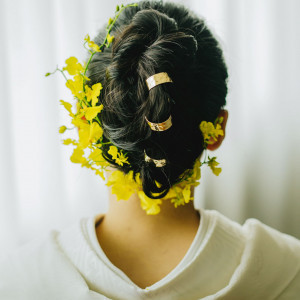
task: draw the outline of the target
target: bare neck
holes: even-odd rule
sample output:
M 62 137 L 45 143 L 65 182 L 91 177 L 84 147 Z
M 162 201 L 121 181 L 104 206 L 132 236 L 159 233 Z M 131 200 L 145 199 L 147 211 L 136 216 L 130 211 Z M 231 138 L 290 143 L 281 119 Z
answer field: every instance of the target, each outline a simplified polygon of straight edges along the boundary
M 117 201 L 115 196 L 109 190 L 109 209 L 102 222 L 101 225 L 103 229 L 116 232 L 129 234 L 138 238 L 138 236 L 149 237 L 149 239 L 158 238 L 177 232 L 177 234 L 188 230 L 198 228 L 200 219 L 199 214 L 195 209 L 192 201 L 186 205 L 175 208 L 173 203 L 168 200 L 163 200 L 160 213 L 156 215 L 147 215 L 145 211 L 141 208 L 140 200 L 137 194 L 132 195 L 129 200 L 123 200 Z M 160 232 L 160 237 L 156 234 Z
M 96 229 L 97 237 L 101 247 L 108 258 L 116 267 L 120 269 L 136 284 L 142 288 L 149 286 L 162 279 L 174 269 L 180 262 L 188 250 L 198 230 L 200 218 L 199 213 L 195 210 L 192 202 L 177 208 L 168 200 L 164 200 L 161 206 L 161 212 L 157 215 L 147 215 L 145 211 L 141 209 L 140 200 L 136 194 L 132 195 L 130 199 L 117 201 L 114 195 L 110 194 L 110 203 L 108 211 Z

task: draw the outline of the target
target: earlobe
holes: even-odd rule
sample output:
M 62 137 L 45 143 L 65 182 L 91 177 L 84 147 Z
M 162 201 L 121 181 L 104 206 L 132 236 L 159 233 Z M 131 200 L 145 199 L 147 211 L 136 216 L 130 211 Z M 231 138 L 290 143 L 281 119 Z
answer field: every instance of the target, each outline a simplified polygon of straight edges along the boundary
M 224 134 L 223 136 L 218 136 L 217 140 L 215 142 L 213 139 L 212 143 L 211 143 L 207 145 L 207 149 L 211 151 L 218 149 L 222 143 L 225 137 L 225 130 L 227 122 L 228 116 L 228 111 L 222 109 L 219 114 L 218 117 L 219 118 L 223 118 L 223 120 L 221 124 L 220 124 Z

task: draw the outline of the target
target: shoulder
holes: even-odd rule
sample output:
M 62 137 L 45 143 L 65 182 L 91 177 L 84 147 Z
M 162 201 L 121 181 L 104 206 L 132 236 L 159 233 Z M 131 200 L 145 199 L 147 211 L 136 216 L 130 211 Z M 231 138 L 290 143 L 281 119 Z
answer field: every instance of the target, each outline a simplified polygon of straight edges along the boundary
M 245 241 L 244 249 L 238 266 L 233 274 L 229 283 L 226 287 L 217 293 L 218 297 L 215 299 L 237 299 L 242 296 L 246 299 L 296 299 L 300 294 L 300 241 L 294 237 L 283 233 L 270 227 L 255 219 L 249 219 L 242 225 L 234 222 L 217 212 L 212 211 L 208 213 L 213 215 L 219 220 L 221 220 L 220 224 L 226 225 L 226 229 L 234 232 L 236 228 L 244 233 Z
M 255 219 L 248 219 L 244 225 L 245 230 L 248 236 L 248 241 L 245 250 L 243 263 L 252 273 L 262 280 L 264 286 L 268 293 L 273 293 L 275 297 L 279 297 L 275 299 L 294 299 L 300 295 L 300 240 L 292 236 L 283 233 L 275 229 L 270 227 Z
M 57 240 L 60 232 L 52 231 L 44 239 L 40 239 L 29 243 L 23 246 L 6 256 L 0 263 L 0 299 L 15 300 L 20 299 L 50 299 L 92 299 L 84 296 L 88 294 L 89 290 L 83 279 L 75 268 L 70 262 L 68 258 L 61 249 Z

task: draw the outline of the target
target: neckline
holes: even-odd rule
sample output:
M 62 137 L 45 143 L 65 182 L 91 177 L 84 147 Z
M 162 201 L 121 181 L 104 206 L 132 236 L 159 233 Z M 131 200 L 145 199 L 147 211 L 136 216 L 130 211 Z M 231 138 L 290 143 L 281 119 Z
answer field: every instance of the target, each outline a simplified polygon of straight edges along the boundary
M 88 224 L 88 229 L 91 243 L 95 252 L 102 262 L 111 270 L 121 279 L 141 293 L 146 293 L 150 291 L 153 291 L 166 286 L 168 284 L 187 268 L 195 258 L 198 251 L 199 251 L 199 247 L 195 247 L 200 244 L 204 238 L 207 230 L 208 224 L 207 219 L 204 213 L 201 209 L 197 209 L 200 216 L 200 220 L 198 228 L 193 240 L 190 245 L 187 251 L 181 260 L 168 274 L 158 281 L 149 286 L 142 288 L 136 284 L 128 277 L 126 273 L 113 264 L 106 255 L 101 246 L 98 240 L 96 232 L 96 227 L 101 221 L 105 215 L 101 214 L 96 216 L 91 220 L 92 224 Z
M 135 299 L 148 298 L 155 299 L 159 296 L 160 299 L 177 299 L 183 292 L 186 297 L 201 299 L 209 295 L 214 295 L 222 290 L 223 291 L 234 278 L 239 271 L 241 260 L 245 259 L 244 254 L 245 248 L 248 238 L 244 229 L 237 223 L 230 220 L 216 211 L 203 209 L 201 212 L 200 233 L 199 244 L 196 245 L 195 253 L 191 260 L 173 277 L 166 282 L 159 281 L 146 289 L 142 289 L 132 283 L 128 277 L 114 268 L 99 256 L 99 247 L 97 239 L 92 237 L 95 235 L 95 221 L 100 215 L 81 219 L 81 221 L 73 226 L 59 233 L 57 240 L 58 245 L 78 271 L 78 275 L 84 279 L 90 291 L 104 295 L 110 299 L 123 299 L 125 294 L 128 299 Z M 97 241 L 96 245 L 93 244 L 93 239 Z M 222 272 L 220 272 L 220 266 L 222 266 Z M 159 282 L 164 284 L 157 286 Z

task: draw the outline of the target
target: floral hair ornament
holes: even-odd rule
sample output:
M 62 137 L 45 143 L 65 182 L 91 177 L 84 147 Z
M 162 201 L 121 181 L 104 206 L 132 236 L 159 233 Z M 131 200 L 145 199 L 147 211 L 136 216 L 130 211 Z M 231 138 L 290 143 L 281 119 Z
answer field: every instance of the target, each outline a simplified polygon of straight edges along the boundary
M 99 103 L 99 96 L 103 87 L 100 82 L 93 85 L 88 85 L 89 79 L 86 74 L 90 63 L 93 57 L 96 53 L 101 52 L 113 42 L 114 36 L 110 35 L 112 28 L 122 11 L 128 7 L 133 6 L 137 6 L 137 4 L 116 6 L 115 16 L 109 19 L 107 27 L 107 33 L 102 44 L 99 45 L 92 41 L 88 34 L 84 40 L 84 47 L 89 51 L 90 56 L 86 64 L 80 63 L 76 57 L 71 57 L 66 60 L 66 65 L 61 69 L 57 67 L 54 72 L 45 74 L 48 76 L 58 71 L 62 74 L 66 81 L 66 86 L 71 92 L 75 101 L 73 105 L 69 102 L 60 99 L 60 104 L 64 107 L 71 119 L 72 126 L 70 127 L 64 125 L 59 128 L 59 133 L 63 134 L 67 131 L 76 128 L 78 129 L 78 139 L 67 138 L 62 141 L 64 145 L 69 145 L 74 147 L 70 160 L 73 162 L 90 169 L 97 175 L 105 180 L 104 172 L 110 164 L 102 155 L 103 146 L 109 145 L 108 154 L 115 163 L 120 166 L 126 164 L 130 165 L 127 154 L 124 150 L 120 149 L 110 141 L 103 141 L 103 127 L 99 117 L 104 106 Z M 199 157 L 194 163 L 193 168 L 185 171 L 180 177 L 177 183 L 171 187 L 168 193 L 164 198 L 158 199 L 153 199 L 146 196 L 142 188 L 142 184 L 139 173 L 135 174 L 131 170 L 126 174 L 119 170 L 113 171 L 108 178 L 106 185 L 112 188 L 112 193 L 116 195 L 117 200 L 128 200 L 133 193 L 137 193 L 140 199 L 140 203 L 143 210 L 150 215 L 159 214 L 162 201 L 170 200 L 176 207 L 187 204 L 194 199 L 191 193 L 191 187 L 199 185 L 199 181 L 201 177 L 201 171 L 200 167 L 204 164 L 208 164 L 214 174 L 219 175 L 221 168 L 217 168 L 218 164 L 215 157 L 206 159 L 206 154 L 205 152 L 205 160 L 201 163 Z M 220 135 L 224 135 L 220 125 L 221 121 L 220 119 L 214 124 L 203 121 L 200 126 L 204 139 L 204 147 L 206 153 L 206 147 L 210 142 L 212 138 L 214 140 Z M 166 73 L 160 75 L 155 74 L 149 82 L 149 89 L 159 84 L 172 81 Z M 156 161 L 146 155 L 145 160 Z M 164 164 L 166 162 L 156 162 L 156 166 Z
M 202 121 L 200 125 L 199 124 L 199 129 L 201 130 L 204 140 L 204 146 L 205 158 L 202 164 L 207 164 L 211 169 L 213 173 L 217 176 L 221 173 L 222 169 L 218 167 L 216 167 L 220 164 L 216 161 L 216 157 L 209 158 L 211 157 L 207 156 L 207 146 L 208 144 L 212 144 L 217 140 L 219 136 L 224 136 L 224 133 L 221 127 L 221 125 L 223 121 L 223 117 L 221 117 L 216 119 L 214 123 L 210 122 Z
M 98 175 L 104 179 L 104 171 L 109 165 L 102 155 L 102 146 L 105 144 L 110 144 L 108 153 L 118 166 L 122 166 L 125 164 L 129 164 L 127 155 L 123 150 L 118 148 L 110 142 L 103 142 L 103 127 L 99 118 L 99 115 L 103 109 L 103 105 L 99 103 L 99 96 L 103 87 L 100 82 L 93 85 L 88 85 L 89 79 L 86 74 L 90 63 L 95 54 L 102 51 L 110 46 L 114 39 L 110 34 L 113 26 L 123 10 L 131 6 L 137 6 L 137 4 L 131 4 L 127 5 L 117 5 L 114 17 L 109 19 L 106 29 L 107 33 L 101 45 L 96 44 L 87 34 L 84 40 L 84 46 L 90 54 L 88 61 L 84 64 L 80 63 L 76 57 L 70 57 L 65 61 L 66 65 L 59 70 L 58 66 L 54 72 L 45 74 L 48 76 L 58 71 L 62 74 L 66 81 L 66 87 L 69 88 L 75 100 L 75 105 L 60 99 L 61 106 L 62 104 L 71 118 L 72 128 L 69 128 L 64 125 L 59 128 L 59 132 L 62 134 L 69 129 L 78 128 L 78 140 L 69 138 L 63 140 L 63 145 L 70 145 L 74 146 L 73 152 L 70 159 L 73 163 L 77 163 L 84 167 L 91 169 Z

